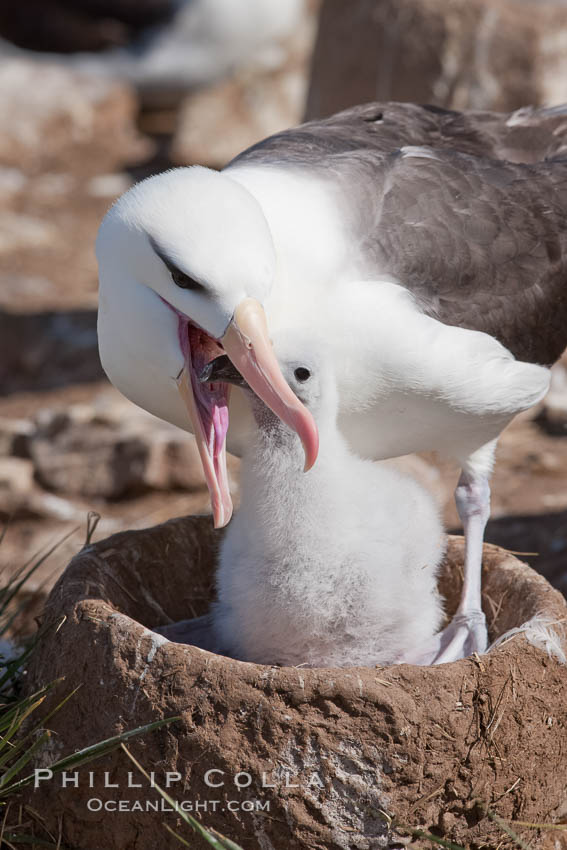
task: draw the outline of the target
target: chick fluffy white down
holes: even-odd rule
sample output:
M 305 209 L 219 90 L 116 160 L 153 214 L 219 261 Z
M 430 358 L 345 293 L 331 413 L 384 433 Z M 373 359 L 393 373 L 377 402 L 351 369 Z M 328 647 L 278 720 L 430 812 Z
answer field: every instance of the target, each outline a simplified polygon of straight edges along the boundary
M 437 631 L 443 614 L 436 586 L 437 569 L 444 553 L 444 537 L 438 509 L 431 496 L 416 482 L 386 465 L 363 460 L 351 453 L 338 431 L 333 416 L 317 416 L 321 440 L 320 456 L 310 472 L 302 473 L 303 454 L 299 440 L 282 426 L 259 428 L 244 457 L 241 478 L 241 507 L 231 523 L 223 542 L 217 579 L 218 600 L 212 608 L 214 627 L 224 651 L 236 658 L 266 664 L 325 666 L 369 666 L 402 662 L 406 652 L 416 649 Z

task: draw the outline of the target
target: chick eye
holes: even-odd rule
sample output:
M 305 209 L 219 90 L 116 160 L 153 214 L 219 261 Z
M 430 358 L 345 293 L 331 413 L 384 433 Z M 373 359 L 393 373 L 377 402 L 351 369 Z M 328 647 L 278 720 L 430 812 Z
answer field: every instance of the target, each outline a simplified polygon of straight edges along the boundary
M 311 373 L 308 368 L 303 367 L 299 367 L 295 369 L 294 374 L 296 380 L 302 383 L 307 381 L 311 377 Z
M 200 291 L 204 290 L 203 285 L 199 283 L 189 276 L 177 269 L 173 267 L 170 271 L 172 279 L 179 288 L 196 291 Z

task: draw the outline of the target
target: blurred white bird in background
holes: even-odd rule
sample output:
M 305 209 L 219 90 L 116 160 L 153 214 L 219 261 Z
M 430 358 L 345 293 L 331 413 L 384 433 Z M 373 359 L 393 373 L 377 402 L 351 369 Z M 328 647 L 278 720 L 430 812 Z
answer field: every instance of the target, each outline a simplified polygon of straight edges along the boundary
M 219 80 L 243 65 L 269 69 L 283 62 L 283 43 L 297 28 L 305 12 L 306 0 L 287 0 L 279 4 L 270 0 L 173 0 L 141 4 L 137 12 L 130 1 L 75 3 L 71 5 L 53 0 L 43 8 L 32 3 L 31 13 L 41 19 L 32 29 L 28 15 L 0 15 L 0 55 L 25 55 L 29 58 L 62 62 L 71 67 L 93 73 L 125 79 L 137 87 L 143 97 L 151 97 L 165 91 L 172 97 Z M 126 24 L 131 25 L 126 30 L 128 43 L 100 48 L 112 41 L 112 33 Z M 88 52 L 86 48 L 91 42 L 100 52 Z M 34 53 L 23 48 L 30 45 L 36 48 Z M 77 19 L 77 12 L 85 12 L 85 17 Z M 27 10 L 24 1 L 21 12 Z

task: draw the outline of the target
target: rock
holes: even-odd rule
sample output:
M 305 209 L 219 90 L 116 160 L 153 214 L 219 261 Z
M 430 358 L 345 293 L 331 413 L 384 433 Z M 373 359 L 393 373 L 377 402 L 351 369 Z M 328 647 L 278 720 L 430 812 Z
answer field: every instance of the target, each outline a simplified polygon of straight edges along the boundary
M 66 500 L 40 490 L 34 480 L 34 468 L 31 460 L 18 457 L 0 457 L 0 516 L 14 520 L 15 518 L 28 517 L 50 518 L 60 521 L 83 521 L 86 511 Z
M 54 434 L 52 429 L 44 430 L 40 428 L 31 440 L 30 449 L 38 482 L 45 488 L 63 494 L 90 498 L 116 499 L 141 489 L 149 449 L 142 440 L 135 436 L 117 432 L 102 424 L 92 423 L 84 427 L 69 422 Z
M 245 846 L 305 850 L 394 847 L 407 840 L 407 833 L 395 824 L 431 829 L 438 836 L 465 846 L 496 846 L 507 837 L 485 813 L 485 803 L 504 820 L 548 821 L 560 813 L 565 797 L 564 779 L 567 768 L 567 730 L 563 721 L 567 668 L 518 635 L 486 655 L 432 668 L 415 667 L 320 669 L 266 667 L 233 660 L 167 641 L 149 630 L 156 625 L 204 613 L 211 599 L 215 553 L 219 538 L 208 518 L 185 518 L 139 532 L 124 532 L 86 548 L 75 557 L 51 594 L 42 617 L 45 624 L 62 623 L 60 628 L 48 631 L 29 664 L 26 692 L 64 675 L 66 693 L 80 683 L 79 691 L 50 721 L 56 745 L 38 754 L 35 766 L 45 768 L 50 759 L 155 719 L 180 715 L 178 723 L 130 742 L 129 747 L 162 786 L 173 776 L 168 792 L 176 799 L 188 801 L 204 823 Z M 127 784 L 132 765 L 121 751 L 78 771 L 78 788 L 64 788 L 56 777 L 27 792 L 27 801 L 54 831 L 62 821 L 64 844 L 83 850 L 99 845 L 106 802 L 130 801 L 105 831 L 105 850 L 154 850 L 167 844 L 164 822 L 193 839 L 175 814 L 143 810 L 158 797 L 134 771 L 131 782 L 143 782 L 140 790 Z M 486 545 L 484 561 L 484 599 L 491 639 L 539 613 L 549 616 L 559 630 L 567 612 L 566 602 L 543 579 L 503 550 Z M 452 612 L 460 591 L 463 539 L 452 537 L 440 585 Z M 529 837 L 532 848 L 542 844 L 533 831 Z M 105 772 L 118 787 L 105 787 Z
M 21 419 L 11 419 L 3 417 L 0 420 L 0 457 L 7 456 L 14 456 L 22 458 L 29 458 L 29 440 L 34 431 L 34 426 L 29 420 Z
M 4 121 L 0 133 L 0 164 L 19 169 L 26 174 L 35 174 L 51 170 L 72 171 L 88 174 L 109 170 L 120 160 L 137 158 L 146 150 L 135 130 L 136 99 L 127 84 L 74 71 L 54 63 L 4 57 L 0 65 L 0 112 L 11 117 L 9 121 Z
M 38 218 L 5 210 L 0 213 L 0 256 L 23 250 L 25 251 L 41 249 L 46 253 L 58 236 L 57 230 L 48 221 Z
M 53 172 L 39 175 L 31 181 L 30 190 L 34 197 L 43 200 L 45 199 L 52 200 L 57 197 L 63 197 L 67 196 L 76 189 L 76 180 L 72 175 L 68 174 Z
M 102 392 L 95 400 L 92 408 L 84 414 L 83 421 L 87 421 L 94 416 L 95 420 L 119 428 L 127 422 L 128 432 L 137 435 L 148 443 L 148 458 L 144 473 L 144 484 L 151 489 L 181 489 L 192 491 L 206 487 L 198 450 L 193 436 L 171 424 L 157 418 L 129 402 L 116 392 Z M 227 455 L 227 467 L 232 493 L 236 492 L 239 461 L 235 456 Z M 73 418 L 77 422 L 77 405 L 71 409 Z
M 188 97 L 181 108 L 172 147 L 172 160 L 177 163 L 197 163 L 220 167 L 225 164 L 241 151 L 264 137 L 298 123 L 301 117 L 305 101 L 306 83 L 304 74 L 299 70 L 287 71 L 272 72 L 255 76 L 242 74 Z
M 567 5 L 559 0 L 547 2 L 507 0 L 393 0 L 324 0 L 315 52 L 307 109 L 307 118 L 324 117 L 354 104 L 376 100 L 412 101 L 456 109 L 474 108 L 510 111 L 528 104 L 552 104 L 567 101 Z
M 10 513 L 10 508 L 6 507 L 12 499 L 15 501 L 23 495 L 27 494 L 33 487 L 34 482 L 33 475 L 33 465 L 31 461 L 25 458 L 9 457 L 2 457 L 0 460 L 0 496 L 1 500 L 0 509 L 3 513 Z
M 39 410 L 34 421 L 0 418 L 0 456 L 30 458 L 33 465 L 33 475 L 40 486 L 65 496 L 109 500 L 119 499 L 151 490 L 182 490 L 190 492 L 202 490 L 205 484 L 199 453 L 192 435 L 147 413 L 129 402 L 114 391 L 105 391 L 88 404 L 75 404 Z M 228 468 L 233 491 L 237 490 L 236 477 L 239 461 L 229 455 Z M 67 511 L 66 504 L 44 494 L 43 506 L 51 505 L 50 511 Z
M 112 174 L 103 174 L 92 177 L 89 181 L 86 188 L 88 193 L 91 197 L 102 198 L 109 198 L 113 199 L 122 194 L 132 185 L 132 181 L 126 174 L 118 173 Z
M 556 436 L 565 436 L 567 432 L 567 363 L 565 357 L 559 362 L 551 370 L 551 380 L 549 392 L 542 402 L 542 408 L 536 421 L 549 433 Z
M 116 400 L 110 405 L 76 405 L 64 410 L 43 410 L 37 418 L 37 429 L 30 439 L 30 454 L 33 460 L 36 478 L 43 487 L 65 495 L 101 499 L 118 499 L 151 489 L 166 490 L 184 489 L 190 491 L 203 488 L 205 484 L 199 454 L 193 437 L 177 428 L 161 421 L 123 400 Z M 229 470 L 234 473 L 237 461 L 233 459 L 229 463 Z
M 98 353 L 95 310 L 78 310 L 19 313 L 0 309 L 0 382 L 3 394 L 21 391 L 31 392 L 61 386 L 98 380 L 104 377 Z M 35 281 L 39 288 L 41 281 Z
M 192 437 L 176 429 L 163 428 L 156 431 L 152 438 L 146 466 L 144 473 L 144 482 L 149 488 L 165 490 L 180 489 L 193 490 L 203 488 L 205 484 L 201 462 L 195 441 Z M 228 465 L 230 470 L 230 458 Z
M 0 309 L 3 307 L 9 307 L 18 302 L 22 304 L 26 301 L 32 304 L 36 304 L 38 299 L 44 297 L 53 296 L 56 291 L 56 288 L 52 281 L 44 277 L 38 276 L 31 276 L 15 274 L 2 275 L 2 289 L 0 293 Z
M 26 177 L 19 169 L 0 166 L 0 206 L 7 206 L 15 199 L 20 196 L 26 187 L 28 182 Z
M 199 163 L 217 167 L 225 164 L 243 149 L 268 135 L 298 123 L 303 112 L 307 87 L 308 65 L 315 34 L 315 8 L 312 4 L 304 4 L 303 19 L 293 35 L 282 44 L 279 51 L 271 51 L 269 56 L 255 54 L 227 80 L 223 80 L 188 96 L 181 107 L 172 146 L 172 160 L 178 163 Z

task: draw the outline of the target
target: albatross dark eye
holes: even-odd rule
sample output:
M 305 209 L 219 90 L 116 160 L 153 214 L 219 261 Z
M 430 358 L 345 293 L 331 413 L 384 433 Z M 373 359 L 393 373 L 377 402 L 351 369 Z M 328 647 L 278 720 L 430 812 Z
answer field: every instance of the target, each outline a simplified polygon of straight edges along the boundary
M 311 372 L 307 368 L 303 367 L 299 367 L 295 369 L 294 374 L 296 380 L 302 383 L 306 382 L 311 376 Z
M 148 236 L 149 241 L 152 248 L 157 255 L 162 261 L 171 275 L 173 281 L 179 288 L 196 291 L 205 291 L 206 287 L 183 272 L 176 266 L 152 237 Z
M 189 276 L 174 267 L 169 267 L 173 282 L 180 288 L 196 291 L 200 291 L 204 290 L 203 285 L 199 283 Z

